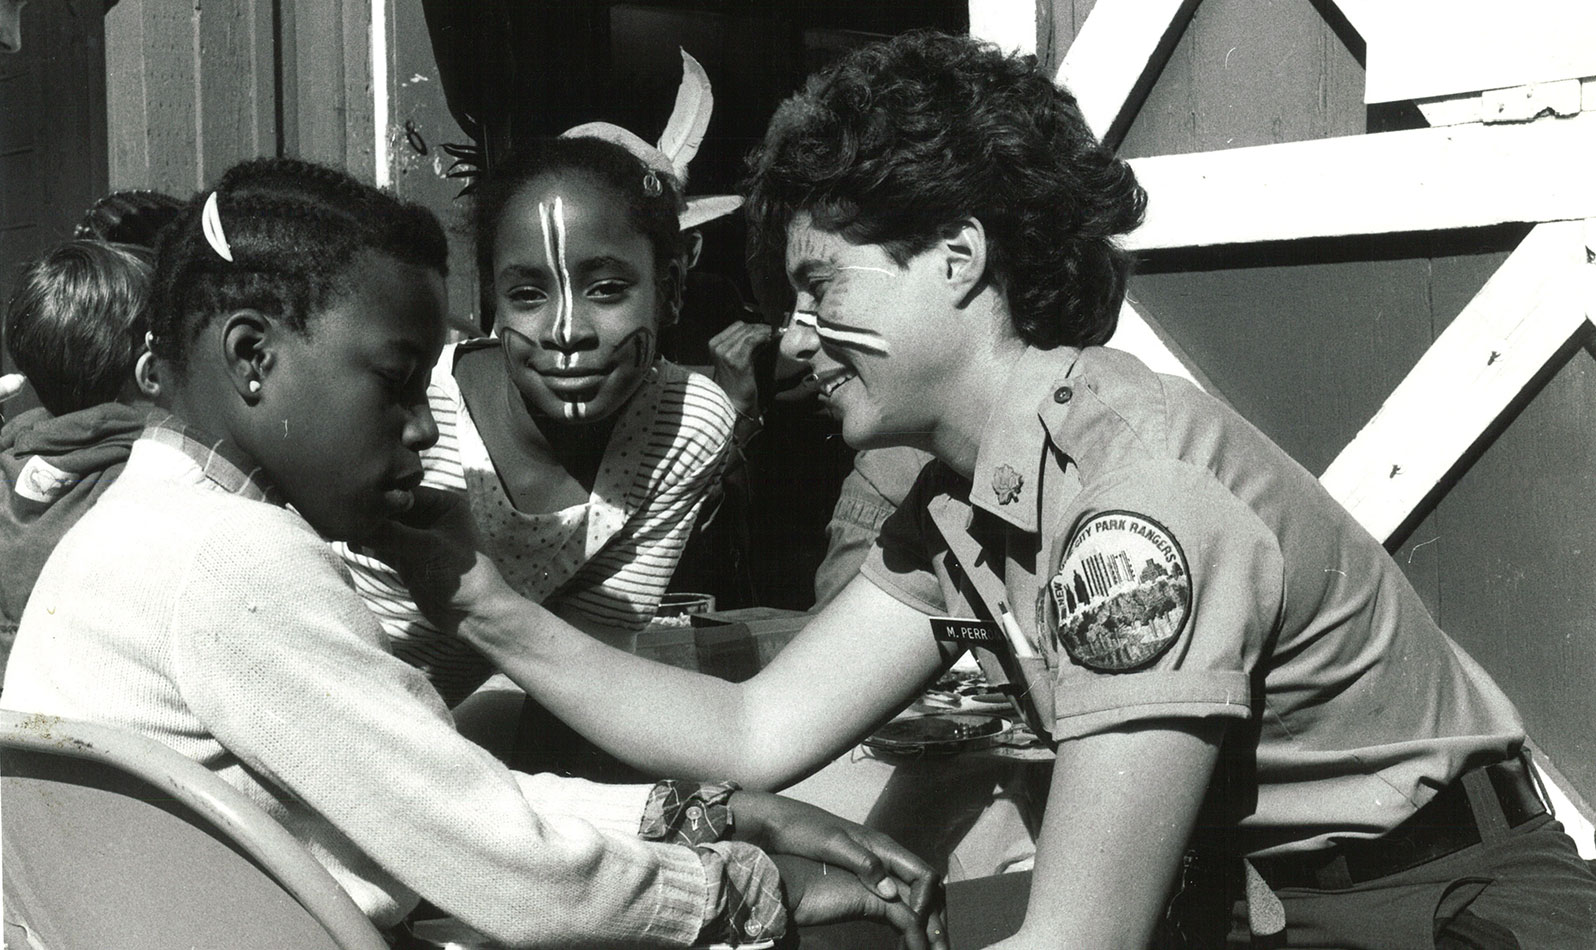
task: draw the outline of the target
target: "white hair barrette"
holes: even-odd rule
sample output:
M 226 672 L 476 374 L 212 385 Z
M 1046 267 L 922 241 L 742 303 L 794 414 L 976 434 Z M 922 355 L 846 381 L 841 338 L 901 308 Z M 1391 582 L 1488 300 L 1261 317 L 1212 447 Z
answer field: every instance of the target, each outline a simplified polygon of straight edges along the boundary
M 224 232 L 220 218 L 217 193 L 213 191 L 207 198 L 203 206 L 201 223 L 204 236 L 211 247 L 221 258 L 229 262 L 235 260 Z

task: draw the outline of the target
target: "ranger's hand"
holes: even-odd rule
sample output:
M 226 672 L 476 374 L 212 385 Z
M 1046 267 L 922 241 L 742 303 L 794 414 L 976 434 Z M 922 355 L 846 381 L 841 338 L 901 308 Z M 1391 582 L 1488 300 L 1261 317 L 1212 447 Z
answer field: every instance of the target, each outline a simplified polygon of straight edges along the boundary
M 759 400 L 755 363 L 757 352 L 775 337 L 776 329 L 765 324 L 736 321 L 709 340 L 709 344 L 714 364 L 712 378 L 726 393 L 739 412 L 756 416 Z
M 477 611 L 493 597 L 514 596 L 489 558 L 479 550 L 467 499 L 456 493 L 422 486 L 414 489 L 414 503 L 409 510 L 383 523 L 363 545 L 398 572 L 424 615 L 444 631 L 455 632 L 464 618 Z

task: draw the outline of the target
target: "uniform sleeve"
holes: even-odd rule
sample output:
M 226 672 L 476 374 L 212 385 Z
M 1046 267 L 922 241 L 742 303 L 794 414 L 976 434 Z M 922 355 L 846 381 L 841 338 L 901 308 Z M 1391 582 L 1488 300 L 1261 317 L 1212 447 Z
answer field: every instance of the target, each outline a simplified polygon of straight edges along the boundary
M 923 473 L 900 506 L 881 523 L 879 533 L 859 572 L 892 597 L 927 615 L 941 614 L 945 609 L 942 589 L 932 564 L 931 539 L 935 535 L 924 506 L 932 493 L 931 480 Z
M 826 529 L 828 544 L 826 555 L 816 572 L 814 587 L 817 607 L 829 603 L 858 573 L 880 533 L 882 525 L 895 509 L 860 472 L 857 467 L 843 480 L 839 497 Z
M 698 513 L 711 489 L 716 486 L 729 451 L 734 415 L 724 394 L 701 377 L 689 381 L 681 392 L 682 407 L 669 448 L 656 469 L 660 473 L 619 532 L 553 597 L 563 607 L 616 630 L 641 630 L 652 619 L 677 566 Z
M 224 746 L 248 767 L 324 818 L 400 882 L 497 942 L 521 947 L 640 940 L 686 946 L 697 934 L 705 917 L 706 879 L 698 856 L 688 848 L 645 843 L 635 836 L 640 813 L 631 815 L 629 832 L 607 831 L 563 813 L 538 813 L 511 772 L 454 730 L 442 702 L 420 673 L 384 651 L 381 630 L 339 574 L 335 554 L 301 526 L 258 518 L 247 546 L 230 537 L 213 537 L 197 554 L 175 623 L 174 676 L 185 700 Z
M 1108 487 L 1087 490 L 1075 502 L 1068 530 L 1054 543 L 1038 611 L 1052 633 L 1048 645 L 1054 670 L 1055 740 L 1079 737 L 1135 721 L 1159 718 L 1250 717 L 1250 679 L 1265 642 L 1279 621 L 1283 600 L 1283 558 L 1276 539 L 1254 512 L 1203 470 L 1171 461 L 1151 461 L 1095 479 Z

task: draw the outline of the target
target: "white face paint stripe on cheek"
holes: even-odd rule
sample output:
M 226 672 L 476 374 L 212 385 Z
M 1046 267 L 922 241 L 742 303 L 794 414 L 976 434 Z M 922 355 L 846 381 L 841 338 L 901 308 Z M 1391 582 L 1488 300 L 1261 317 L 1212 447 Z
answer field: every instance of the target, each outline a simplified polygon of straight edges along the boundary
M 819 326 L 817 314 L 807 311 L 793 311 L 789 325 L 797 327 L 805 327 L 813 329 L 822 340 L 829 340 L 840 345 L 868 351 L 883 356 L 889 355 L 889 349 L 885 341 L 873 333 L 841 330 Z
M 872 333 L 838 330 L 816 325 L 816 334 L 824 341 L 828 341 L 843 346 L 875 353 L 882 356 L 890 355 L 886 341 Z
M 876 273 L 892 277 L 896 277 L 900 275 L 890 270 L 878 267 L 862 265 L 845 265 L 835 268 L 840 271 L 860 271 Z

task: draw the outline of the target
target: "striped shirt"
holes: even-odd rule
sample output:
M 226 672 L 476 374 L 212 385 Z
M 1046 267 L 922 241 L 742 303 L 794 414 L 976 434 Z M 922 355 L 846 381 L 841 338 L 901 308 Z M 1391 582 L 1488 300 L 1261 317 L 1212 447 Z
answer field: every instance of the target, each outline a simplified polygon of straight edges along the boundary
M 717 479 L 729 444 L 735 413 L 714 382 L 660 359 L 619 416 L 587 502 L 557 512 L 520 512 L 505 491 L 452 372 L 457 348 L 447 347 L 434 373 L 428 397 L 441 437 L 422 457 L 426 485 L 467 494 L 482 544 L 513 590 L 564 615 L 622 631 L 640 631 L 652 618 L 678 562 L 700 506 Z M 422 616 L 395 572 L 380 562 L 339 545 L 360 592 L 389 635 L 395 654 L 422 669 L 452 705 L 491 676 L 494 668 L 469 645 L 438 630 Z

